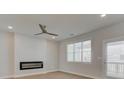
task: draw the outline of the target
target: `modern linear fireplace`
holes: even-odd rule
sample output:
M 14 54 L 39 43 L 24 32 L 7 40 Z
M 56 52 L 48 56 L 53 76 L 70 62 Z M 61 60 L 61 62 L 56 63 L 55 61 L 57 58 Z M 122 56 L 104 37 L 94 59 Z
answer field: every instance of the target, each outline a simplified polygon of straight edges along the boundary
M 41 61 L 30 61 L 28 62 L 20 62 L 20 70 L 24 70 L 33 69 L 38 69 L 43 68 L 43 62 Z

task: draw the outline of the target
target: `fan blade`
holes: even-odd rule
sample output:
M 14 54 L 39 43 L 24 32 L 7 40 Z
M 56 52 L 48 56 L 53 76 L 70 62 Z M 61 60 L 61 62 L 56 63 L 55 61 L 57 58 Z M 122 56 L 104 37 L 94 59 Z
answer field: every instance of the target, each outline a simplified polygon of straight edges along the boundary
M 58 34 L 55 34 L 47 32 L 46 34 L 53 35 L 54 36 L 58 36 Z
M 38 34 L 33 34 L 36 35 L 40 35 L 44 33 L 36 33 Z
M 39 25 L 40 27 L 44 34 L 45 33 L 47 32 L 44 26 L 40 24 Z

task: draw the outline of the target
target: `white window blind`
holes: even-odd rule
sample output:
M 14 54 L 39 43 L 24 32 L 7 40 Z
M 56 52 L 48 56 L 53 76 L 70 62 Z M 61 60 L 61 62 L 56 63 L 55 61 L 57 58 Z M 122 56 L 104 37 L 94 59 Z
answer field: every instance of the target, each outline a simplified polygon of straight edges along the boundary
M 83 62 L 91 62 L 91 40 L 83 42 L 83 56 L 82 54 L 83 58 Z
M 74 44 L 69 44 L 67 47 L 67 59 L 70 63 L 70 61 L 74 61 Z
M 91 40 L 89 40 L 87 41 L 74 43 L 72 44 L 68 44 L 67 47 L 67 61 L 70 62 L 91 62 Z
M 82 43 L 80 41 L 79 43 L 75 43 L 74 46 L 75 46 L 74 51 L 74 61 L 79 62 L 81 62 L 81 55 Z

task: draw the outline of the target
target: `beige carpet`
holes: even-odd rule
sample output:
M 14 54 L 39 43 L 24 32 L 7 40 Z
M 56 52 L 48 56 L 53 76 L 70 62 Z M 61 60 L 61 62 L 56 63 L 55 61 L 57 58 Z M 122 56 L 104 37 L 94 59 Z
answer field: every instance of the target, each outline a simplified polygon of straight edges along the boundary
M 90 78 L 76 75 L 63 72 L 56 71 L 58 72 L 54 72 L 43 74 L 37 75 L 27 76 L 19 78 L 15 78 L 18 79 L 90 79 Z

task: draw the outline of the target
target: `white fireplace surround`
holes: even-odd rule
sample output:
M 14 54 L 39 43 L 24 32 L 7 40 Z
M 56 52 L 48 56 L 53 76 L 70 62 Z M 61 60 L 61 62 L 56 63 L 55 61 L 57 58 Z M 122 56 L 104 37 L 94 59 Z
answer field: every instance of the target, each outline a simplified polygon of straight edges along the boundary
M 30 75 L 38 73 L 44 73 L 52 71 L 58 71 L 58 44 L 57 42 L 44 39 L 40 39 L 35 37 L 25 35 L 17 33 L 5 32 L 0 32 L 0 65 L 0 69 L 3 69 L 1 70 L 0 71 L 0 78 L 5 78 L 21 76 Z M 36 61 L 36 60 L 45 62 L 44 63 L 44 68 L 42 69 L 34 69 L 30 70 L 20 71 L 20 62 L 25 61 Z

